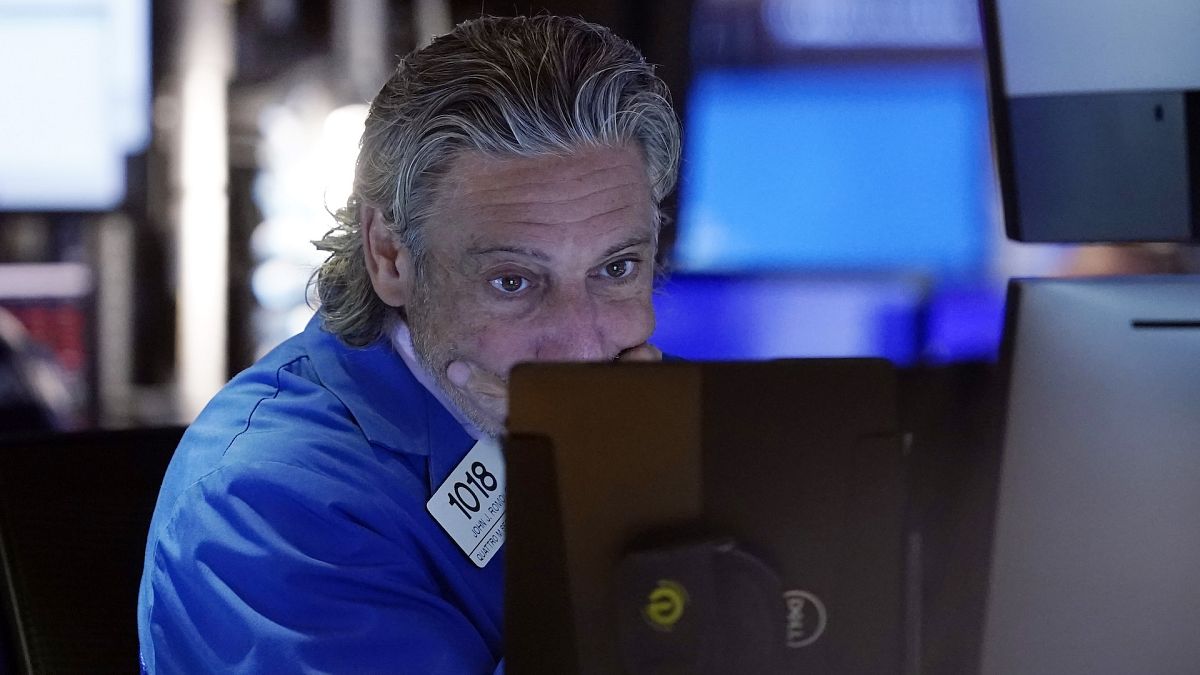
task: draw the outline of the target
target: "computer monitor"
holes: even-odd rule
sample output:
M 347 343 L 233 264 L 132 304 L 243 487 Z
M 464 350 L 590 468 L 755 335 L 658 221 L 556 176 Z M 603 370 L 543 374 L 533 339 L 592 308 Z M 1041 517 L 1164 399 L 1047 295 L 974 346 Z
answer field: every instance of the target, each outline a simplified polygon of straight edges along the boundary
M 893 367 L 878 359 L 807 359 L 760 363 L 525 364 L 512 372 L 507 441 L 506 656 L 508 672 L 524 674 L 695 673 L 900 673 L 906 656 L 905 557 L 905 474 Z
M 1010 288 L 1004 359 L 1009 376 L 1007 416 L 981 661 L 983 674 L 1194 673 L 1200 660 L 1200 450 L 1200 277 L 1136 277 L 1132 278 L 1016 280 Z
M 980 0 L 988 55 L 992 121 L 1009 238 L 1029 242 L 1200 241 L 1200 39 L 1200 4 L 1193 0 L 1156 0 L 1148 4 L 1116 0 Z

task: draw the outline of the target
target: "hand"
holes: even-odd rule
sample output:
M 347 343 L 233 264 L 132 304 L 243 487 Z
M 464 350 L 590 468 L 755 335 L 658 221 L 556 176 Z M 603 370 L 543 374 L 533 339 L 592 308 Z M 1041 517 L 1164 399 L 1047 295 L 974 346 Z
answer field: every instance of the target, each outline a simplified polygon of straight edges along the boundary
M 643 343 L 634 347 L 622 351 L 616 358 L 617 362 L 641 362 L 662 361 L 662 350 L 649 343 Z
M 498 428 L 502 427 L 508 411 L 507 383 L 502 378 L 470 361 L 457 360 L 448 364 L 446 374 L 448 379 L 477 411 L 485 415 Z M 652 344 L 643 343 L 620 352 L 614 361 L 619 362 L 645 362 L 662 361 L 662 352 Z
M 459 391 L 476 412 L 486 417 L 494 428 L 486 431 L 494 431 L 502 428 L 507 415 L 508 402 L 506 381 L 495 374 L 469 361 L 455 360 L 447 366 L 446 375 L 448 379 Z

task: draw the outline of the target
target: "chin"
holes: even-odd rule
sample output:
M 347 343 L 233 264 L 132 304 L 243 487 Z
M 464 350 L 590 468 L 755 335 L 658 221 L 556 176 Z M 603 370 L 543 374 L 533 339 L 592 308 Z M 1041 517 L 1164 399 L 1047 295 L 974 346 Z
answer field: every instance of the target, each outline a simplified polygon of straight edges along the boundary
M 461 415 L 465 417 L 477 430 L 489 437 L 498 438 L 504 434 L 505 430 L 504 420 L 496 420 L 470 402 L 443 374 L 449 362 L 448 360 L 435 375 L 436 384 Z
M 505 432 L 505 425 L 503 420 L 499 421 L 492 419 L 481 412 L 465 406 L 463 402 L 455 399 L 455 403 L 463 413 L 476 428 L 480 432 L 488 437 L 499 438 L 503 436 Z

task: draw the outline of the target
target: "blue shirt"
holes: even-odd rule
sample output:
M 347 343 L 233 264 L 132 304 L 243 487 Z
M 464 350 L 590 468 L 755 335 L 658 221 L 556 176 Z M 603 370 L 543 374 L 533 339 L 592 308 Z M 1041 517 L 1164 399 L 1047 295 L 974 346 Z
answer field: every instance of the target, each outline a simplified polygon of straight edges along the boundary
M 231 381 L 204 410 L 184 436 L 166 474 L 150 529 L 139 600 L 138 621 L 143 669 L 150 673 L 287 672 L 470 674 L 502 670 L 502 551 L 484 568 L 479 570 L 427 512 L 424 504 L 476 442 L 413 375 L 387 339 L 357 350 L 341 343 L 314 320 L 303 333 L 292 338 Z

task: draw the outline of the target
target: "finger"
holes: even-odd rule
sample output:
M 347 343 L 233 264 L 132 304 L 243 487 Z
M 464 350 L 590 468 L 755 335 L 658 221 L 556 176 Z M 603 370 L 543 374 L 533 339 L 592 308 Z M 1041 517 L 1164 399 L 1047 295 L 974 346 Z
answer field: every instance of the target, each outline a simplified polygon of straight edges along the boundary
M 649 343 L 643 343 L 634 347 L 628 349 L 620 353 L 616 359 L 620 362 L 633 362 L 662 361 L 662 353 L 660 349 Z
M 450 363 L 447 367 L 447 377 L 454 385 L 462 389 L 490 395 L 503 395 L 506 391 L 506 386 L 502 379 L 486 370 L 468 361 L 458 360 Z
M 499 420 L 503 420 L 507 412 L 507 385 L 500 377 L 471 362 L 459 360 L 451 362 L 447 367 L 446 375 L 450 382 L 479 407 Z

